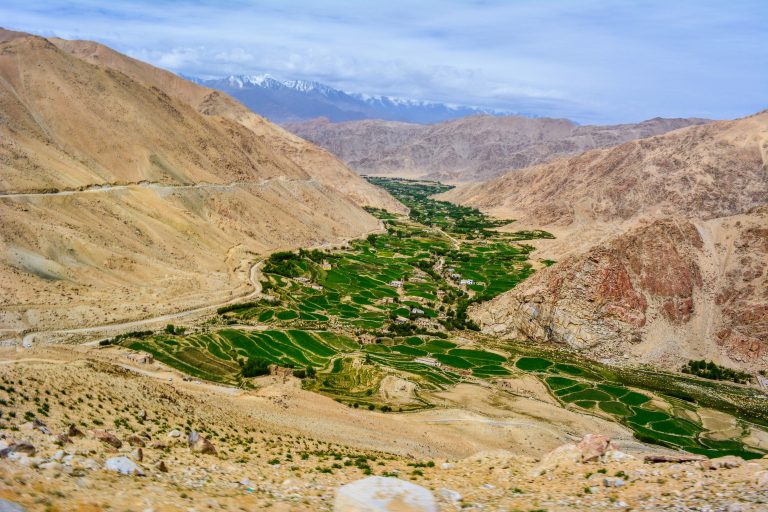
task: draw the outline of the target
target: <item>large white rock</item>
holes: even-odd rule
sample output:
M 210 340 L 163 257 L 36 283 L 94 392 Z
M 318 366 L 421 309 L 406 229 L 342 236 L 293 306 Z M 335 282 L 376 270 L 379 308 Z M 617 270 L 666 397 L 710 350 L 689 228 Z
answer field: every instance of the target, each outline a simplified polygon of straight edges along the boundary
M 436 501 L 430 491 L 415 484 L 395 478 L 374 476 L 353 482 L 340 487 L 337 491 L 334 512 L 437 512 Z
M 105 465 L 105 469 L 117 472 L 124 475 L 129 475 L 144 476 L 144 471 L 128 457 L 122 456 L 118 457 L 114 457 L 106 460 Z

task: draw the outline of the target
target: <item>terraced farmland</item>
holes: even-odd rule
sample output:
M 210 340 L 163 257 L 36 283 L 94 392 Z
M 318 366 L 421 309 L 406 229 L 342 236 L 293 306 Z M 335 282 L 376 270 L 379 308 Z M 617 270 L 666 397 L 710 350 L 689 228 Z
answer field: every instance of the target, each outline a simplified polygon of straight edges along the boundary
M 539 378 L 564 407 L 612 420 L 629 427 L 639 439 L 710 456 L 737 454 L 747 458 L 761 456 L 764 451 L 745 441 L 750 429 L 768 426 L 766 394 L 743 387 L 637 369 L 623 370 L 564 355 L 540 355 L 556 351 L 489 339 L 471 331 L 476 328 L 466 316 L 466 309 L 473 301 L 486 300 L 506 291 L 534 272 L 528 261 L 529 248 L 523 241 L 552 236 L 544 231 L 501 233 L 491 230 L 505 221 L 489 219 L 478 211 L 432 200 L 427 196 L 445 189 L 444 185 L 396 179 L 373 178 L 411 208 L 410 219 L 371 209 L 387 228 L 386 233 L 371 236 L 335 250 L 286 252 L 271 255 L 264 264 L 262 284 L 265 296 L 255 302 L 224 307 L 201 331 L 186 335 L 165 333 L 118 340 L 124 346 L 153 353 L 157 359 L 192 376 L 211 381 L 247 387 L 251 381 L 242 377 L 242 367 L 257 360 L 293 369 L 304 379 L 304 387 L 355 407 L 404 410 L 431 406 L 421 392 L 444 389 L 466 380 L 493 386 L 501 379 L 529 373 Z M 708 431 L 700 413 L 703 406 L 740 418 L 741 436 Z M 382 391 L 385 378 L 405 379 L 415 386 L 413 396 L 395 404 Z
M 713 457 L 732 454 L 748 458 L 758 458 L 764 456 L 763 452 L 747 446 L 739 439 L 716 439 L 703 425 L 698 413 L 699 407 L 683 400 L 658 396 L 644 391 L 638 391 L 616 382 L 606 382 L 597 375 L 576 365 L 559 363 L 540 357 L 521 357 L 514 363 L 517 369 L 535 374 L 545 383 L 553 395 L 565 405 L 610 418 L 630 428 L 638 439 Z M 745 423 L 745 432 L 749 429 Z

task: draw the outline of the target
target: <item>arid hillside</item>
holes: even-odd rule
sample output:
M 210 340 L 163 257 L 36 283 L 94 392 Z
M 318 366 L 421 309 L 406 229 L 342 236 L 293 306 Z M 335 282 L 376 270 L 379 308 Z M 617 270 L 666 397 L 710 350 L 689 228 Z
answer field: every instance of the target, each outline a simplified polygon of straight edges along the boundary
M 742 213 L 765 202 L 768 197 L 768 110 L 755 115 L 732 121 L 723 121 L 685 128 L 662 135 L 625 143 L 612 149 L 590 151 L 575 157 L 557 160 L 547 164 L 509 172 L 498 178 L 484 183 L 457 188 L 443 195 L 444 199 L 473 206 L 524 222 L 565 227 L 577 224 L 613 223 L 650 215 L 679 215 L 706 219 Z
M 705 358 L 730 367 L 738 366 L 756 371 L 768 364 L 768 207 L 763 206 L 745 214 L 703 221 L 693 221 L 678 217 L 660 219 L 644 224 L 575 256 L 571 256 L 539 272 L 509 292 L 474 308 L 471 313 L 486 332 L 508 337 L 558 343 L 587 352 L 602 360 L 642 362 L 675 369 L 688 360 Z
M 248 270 L 258 254 L 281 248 L 332 243 L 377 229 L 378 222 L 360 208 L 367 205 L 403 211 L 403 207 L 390 196 L 359 178 L 325 150 L 319 149 L 248 111 L 226 95 L 191 84 L 173 75 L 121 55 L 94 43 L 46 39 L 4 30 L 0 34 L 0 174 L 0 281 L 3 291 L 0 306 L 0 327 L 6 331 L 100 323 L 145 316 L 244 295 L 251 287 Z
M 693 127 L 513 172 L 486 183 L 458 188 L 443 195 L 445 199 L 475 206 L 505 218 L 518 219 L 506 229 L 535 226 L 557 234 L 555 241 L 536 241 L 539 258 L 552 258 L 558 262 L 491 302 L 477 306 L 472 313 L 486 331 L 506 336 L 561 343 L 613 361 L 642 361 L 673 368 L 690 359 L 710 358 L 724 364 L 756 370 L 768 361 L 768 284 L 768 268 L 766 203 L 768 199 L 768 111 L 745 118 Z
M 299 380 L 289 376 L 265 376 L 254 379 L 254 389 L 235 389 L 187 379 L 146 356 L 117 348 L 99 349 L 80 346 L 46 346 L 17 353 L 12 347 L 0 347 L 0 398 L 4 401 L 0 430 L 0 506 L 5 510 L 43 511 L 152 510 L 162 511 L 217 510 L 342 511 L 343 485 L 376 476 L 394 484 L 403 481 L 420 486 L 434 506 L 417 510 L 455 511 L 468 506 L 488 511 L 549 509 L 603 511 L 623 509 L 676 510 L 709 507 L 756 512 L 764 509 L 768 459 L 744 460 L 732 456 L 709 460 L 637 442 L 626 429 L 591 415 L 580 415 L 552 404 L 550 395 L 538 393 L 521 379 L 519 395 L 491 393 L 487 388 L 466 384 L 443 394 L 450 405 L 412 414 L 395 414 L 355 409 L 301 389 Z M 724 414 L 709 410 L 707 420 L 723 429 L 744 428 Z M 644 464 L 644 457 L 679 458 L 687 463 Z M 765 446 L 765 433 L 754 428 L 752 440 Z M 376 493 L 379 501 L 389 495 Z
M 329 150 L 361 174 L 393 175 L 423 177 L 434 180 L 475 182 L 490 179 L 509 171 L 548 162 L 558 157 L 573 155 L 596 148 L 606 148 L 628 141 L 660 134 L 679 128 L 708 122 L 701 119 L 653 119 L 636 124 L 608 126 L 580 126 L 564 119 L 532 118 L 513 116 L 474 116 L 432 125 L 423 125 L 373 120 L 331 123 L 324 119 L 285 125 L 289 130 Z

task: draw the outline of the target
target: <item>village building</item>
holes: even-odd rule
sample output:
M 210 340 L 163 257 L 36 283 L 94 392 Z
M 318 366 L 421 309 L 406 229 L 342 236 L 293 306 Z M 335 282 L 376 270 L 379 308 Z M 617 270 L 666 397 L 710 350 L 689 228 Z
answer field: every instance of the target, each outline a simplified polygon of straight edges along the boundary
M 375 344 L 376 342 L 376 337 L 371 334 L 365 333 L 358 336 L 358 340 L 359 340 L 361 344 L 366 345 Z
M 396 288 L 400 288 L 403 287 L 403 281 L 397 280 L 393 280 L 388 283 L 390 287 L 391 286 Z
M 463 279 L 458 283 L 461 285 L 474 285 L 475 283 L 476 282 L 472 279 Z
M 414 307 L 411 309 L 411 313 L 415 315 L 423 316 L 425 313 L 425 311 L 421 309 Z
M 418 357 L 413 360 L 413 362 L 424 364 L 435 367 L 440 367 L 441 363 L 437 360 L 433 358 L 429 357 Z

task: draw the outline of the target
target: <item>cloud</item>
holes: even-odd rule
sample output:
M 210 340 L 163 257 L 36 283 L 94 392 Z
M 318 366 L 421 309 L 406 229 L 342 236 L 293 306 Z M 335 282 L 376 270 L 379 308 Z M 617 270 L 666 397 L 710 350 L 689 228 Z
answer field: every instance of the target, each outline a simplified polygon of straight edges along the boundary
M 36 2 L 7 0 L 0 7 L 0 18 L 10 28 L 69 38 L 94 39 L 153 64 L 190 75 L 219 76 L 231 73 L 271 73 L 279 77 L 319 80 L 347 90 L 501 108 L 576 119 L 583 122 L 613 122 L 639 120 L 657 115 L 735 117 L 766 108 L 768 45 L 768 3 L 763 0 L 733 0 L 727 3 L 707 0 L 646 1 L 570 0 L 464 1 L 455 0 L 323 1 L 153 1 L 41 0 Z

